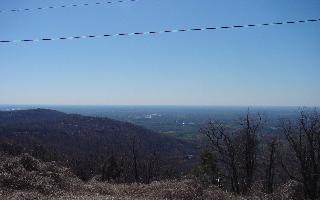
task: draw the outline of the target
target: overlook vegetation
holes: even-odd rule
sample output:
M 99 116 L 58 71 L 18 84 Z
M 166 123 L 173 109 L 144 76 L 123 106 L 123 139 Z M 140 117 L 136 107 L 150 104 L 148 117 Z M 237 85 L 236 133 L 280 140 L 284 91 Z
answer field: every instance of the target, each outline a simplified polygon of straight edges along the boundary
M 262 199 L 264 200 L 299 199 L 301 186 L 295 182 L 288 183 L 272 195 L 265 195 L 261 193 L 253 193 L 245 197 L 237 196 L 226 192 L 215 186 L 206 187 L 201 182 L 196 179 L 178 179 L 162 181 L 156 181 L 149 184 L 134 183 L 130 184 L 117 184 L 97 181 L 93 179 L 85 183 L 79 179 L 67 168 L 61 167 L 55 162 L 44 162 L 36 159 L 27 154 L 23 154 L 16 157 L 0 154 L 1 163 L 0 164 L 0 199 L 17 199 L 21 200 L 30 199 L 34 200 L 39 199 L 87 199 L 106 200 L 111 199 L 115 200 L 126 199 L 132 199 L 136 200 L 149 199 L 161 200 L 168 199 L 184 199 L 182 200 L 197 199 L 234 200 L 238 199 L 245 200 Z

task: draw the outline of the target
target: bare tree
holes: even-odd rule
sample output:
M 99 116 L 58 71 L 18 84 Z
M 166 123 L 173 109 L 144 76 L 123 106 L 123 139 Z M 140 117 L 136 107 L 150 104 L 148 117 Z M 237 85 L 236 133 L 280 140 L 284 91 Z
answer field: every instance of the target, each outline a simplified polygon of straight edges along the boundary
M 277 143 L 277 138 L 273 138 L 269 144 L 268 145 L 269 150 L 268 151 L 269 154 L 267 159 L 266 176 L 266 181 L 265 188 L 267 193 L 272 193 L 274 189 L 274 185 L 275 167 L 276 147 Z
M 228 175 L 230 180 L 231 186 L 232 191 L 233 191 L 239 194 L 241 193 L 239 175 L 239 163 L 237 159 L 237 152 L 234 141 L 232 137 L 233 136 L 228 133 L 227 132 L 224 123 L 211 121 L 208 124 L 207 128 L 203 129 L 200 130 L 200 132 L 207 136 L 209 140 L 211 148 L 219 154 L 219 156 L 218 160 L 222 162 L 226 167 L 228 171 Z
M 293 175 L 288 166 L 283 165 L 285 170 L 289 175 L 292 178 L 299 181 L 303 184 L 306 197 L 312 199 L 316 199 L 320 197 L 319 192 L 320 186 L 319 182 L 320 174 L 320 118 L 319 114 L 316 110 L 313 112 L 309 112 L 301 111 L 299 119 L 297 123 L 292 123 L 291 121 L 283 122 L 282 126 L 285 136 L 299 163 L 299 167 L 298 171 L 300 176 L 298 177 Z
M 137 154 L 138 140 L 136 136 L 132 136 L 131 138 L 130 136 L 130 145 L 132 157 L 133 166 L 134 178 L 135 182 L 138 182 L 139 180 L 138 167 Z
M 157 177 L 160 170 L 159 166 L 160 164 L 160 160 L 159 155 L 157 151 L 157 149 L 154 149 L 152 153 L 145 159 L 144 164 L 143 175 L 144 173 L 144 182 L 148 184 L 152 181 L 152 179 Z
M 262 119 L 260 115 L 257 117 L 252 117 L 248 111 L 244 119 L 240 123 L 241 127 L 239 130 L 233 131 L 227 130 L 226 125 L 221 122 L 213 121 L 209 122 L 207 128 L 200 130 L 208 138 L 211 148 L 219 154 L 218 160 L 224 165 L 227 170 L 227 175 L 230 180 L 231 186 L 231 190 L 239 194 L 242 193 L 247 193 L 251 186 L 254 180 L 254 173 L 256 169 L 256 165 L 258 144 L 258 134 L 261 124 Z
M 261 125 L 262 119 L 260 114 L 258 114 L 257 118 L 251 117 L 249 111 L 248 111 L 245 118 L 243 120 L 241 133 L 244 138 L 242 140 L 245 147 L 244 150 L 243 154 L 245 158 L 245 168 L 246 172 L 245 177 L 245 190 L 247 190 L 252 187 L 254 173 L 257 165 L 257 161 L 258 139 L 258 132 L 261 127 Z

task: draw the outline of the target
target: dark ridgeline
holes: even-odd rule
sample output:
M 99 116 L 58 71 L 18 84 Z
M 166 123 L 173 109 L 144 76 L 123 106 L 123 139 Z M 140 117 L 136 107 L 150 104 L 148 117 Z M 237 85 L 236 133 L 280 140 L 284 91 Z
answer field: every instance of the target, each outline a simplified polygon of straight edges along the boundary
M 46 161 L 56 160 L 63 165 L 71 167 L 76 174 L 82 179 L 87 180 L 92 177 L 99 174 L 101 180 L 112 180 L 116 182 L 128 182 L 135 181 L 148 183 L 161 177 L 169 177 L 176 174 L 179 169 L 183 171 L 190 166 L 190 161 L 185 159 L 185 155 L 195 154 L 197 152 L 195 145 L 169 136 L 165 136 L 132 124 L 113 120 L 106 118 L 88 117 L 72 114 L 67 114 L 53 110 L 39 109 L 19 111 L 0 112 L 0 148 L 4 151 L 11 154 L 18 154 L 22 152 L 27 152 L 36 157 Z

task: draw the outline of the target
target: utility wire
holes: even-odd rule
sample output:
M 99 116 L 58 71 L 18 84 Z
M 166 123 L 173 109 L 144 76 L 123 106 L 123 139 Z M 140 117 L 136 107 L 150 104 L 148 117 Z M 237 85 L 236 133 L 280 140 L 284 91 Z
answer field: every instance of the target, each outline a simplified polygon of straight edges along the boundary
M 102 38 L 119 37 L 137 35 L 152 35 L 166 33 L 186 32 L 195 31 L 206 31 L 210 30 L 227 29 L 235 29 L 246 28 L 257 27 L 274 26 L 289 24 L 299 24 L 303 23 L 320 22 L 320 18 L 318 19 L 313 19 L 294 21 L 277 22 L 269 23 L 258 24 L 238 25 L 230 26 L 208 27 L 201 28 L 179 29 L 168 30 L 156 31 L 143 32 L 121 33 L 114 34 L 94 35 L 75 36 L 67 37 L 49 38 L 33 39 L 11 40 L 0 40 L 0 43 L 10 43 L 29 42 L 49 41 L 62 40 L 82 39 L 89 38 Z
M 0 13 L 14 13 L 28 11 L 33 11 L 46 10 L 60 8 L 70 8 L 81 7 L 85 7 L 95 5 L 103 5 L 119 3 L 122 3 L 135 2 L 139 0 L 111 0 L 109 1 L 104 1 L 87 3 L 77 4 L 70 4 L 66 5 L 50 6 L 45 7 L 29 8 L 22 8 L 14 9 L 0 10 Z

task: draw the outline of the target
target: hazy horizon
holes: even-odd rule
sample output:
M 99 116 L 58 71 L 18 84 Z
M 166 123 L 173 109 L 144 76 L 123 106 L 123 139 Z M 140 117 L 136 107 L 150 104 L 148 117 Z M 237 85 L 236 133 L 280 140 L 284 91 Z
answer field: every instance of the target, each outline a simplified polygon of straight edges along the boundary
M 310 108 L 314 107 L 316 108 L 320 107 L 320 105 L 195 105 L 187 105 L 181 104 L 183 105 L 175 105 L 167 104 L 169 105 L 161 104 L 163 105 L 157 104 L 131 104 L 133 105 L 127 104 L 108 104 L 110 105 L 104 104 L 0 104 L 1 107 L 6 106 L 61 106 L 82 107 L 244 107 L 248 108 L 253 107 L 286 107 L 291 108 L 289 107 L 298 108 L 302 107 L 300 108 L 306 107 Z

